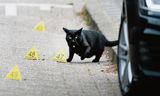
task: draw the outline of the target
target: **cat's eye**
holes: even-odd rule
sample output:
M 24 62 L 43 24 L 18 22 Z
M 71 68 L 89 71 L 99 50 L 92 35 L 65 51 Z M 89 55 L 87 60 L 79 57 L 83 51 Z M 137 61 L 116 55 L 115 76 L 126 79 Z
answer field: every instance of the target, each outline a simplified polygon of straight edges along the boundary
M 72 39 L 69 35 L 68 38 L 68 39 Z
M 77 35 L 75 38 L 76 39 L 78 39 Z

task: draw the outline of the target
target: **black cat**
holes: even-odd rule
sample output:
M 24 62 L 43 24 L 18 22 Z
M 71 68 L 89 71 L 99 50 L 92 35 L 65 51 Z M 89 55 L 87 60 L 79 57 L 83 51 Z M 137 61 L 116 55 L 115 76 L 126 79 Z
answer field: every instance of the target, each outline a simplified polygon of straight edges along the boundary
M 66 40 L 68 44 L 69 48 L 69 59 L 68 57 L 67 62 L 71 62 L 75 52 L 77 54 L 81 57 L 81 60 L 84 60 L 85 58 L 89 58 L 95 55 L 96 56 L 94 60 L 91 62 L 99 62 L 99 60 L 104 50 L 105 45 L 107 47 L 117 46 L 116 45 L 118 44 L 118 40 L 116 41 L 108 41 L 102 33 L 94 31 L 88 30 L 81 30 L 84 28 L 82 28 L 78 30 L 70 30 L 66 28 L 63 28 L 63 29 L 66 33 Z

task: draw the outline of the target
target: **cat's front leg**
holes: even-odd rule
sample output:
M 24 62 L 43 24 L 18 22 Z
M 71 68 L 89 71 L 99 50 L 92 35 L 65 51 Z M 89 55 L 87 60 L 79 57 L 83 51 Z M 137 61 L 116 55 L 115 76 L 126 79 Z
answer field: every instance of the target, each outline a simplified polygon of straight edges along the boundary
M 67 60 L 67 62 L 71 62 L 73 58 L 74 54 L 74 53 L 69 47 L 69 56 Z

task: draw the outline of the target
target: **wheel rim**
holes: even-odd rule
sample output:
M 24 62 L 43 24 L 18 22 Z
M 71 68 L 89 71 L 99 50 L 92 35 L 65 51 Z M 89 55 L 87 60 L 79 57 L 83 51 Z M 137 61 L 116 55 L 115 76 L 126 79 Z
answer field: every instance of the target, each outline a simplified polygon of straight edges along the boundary
M 128 31 L 128 25 L 126 19 L 122 22 L 121 34 L 120 32 L 119 47 L 118 46 L 119 61 L 119 66 L 118 64 L 119 70 L 119 77 L 121 85 L 122 90 L 126 92 L 127 92 L 129 88 L 127 87 L 131 84 L 133 76 L 132 74 L 131 67 L 131 63 L 129 57 L 129 46 Z

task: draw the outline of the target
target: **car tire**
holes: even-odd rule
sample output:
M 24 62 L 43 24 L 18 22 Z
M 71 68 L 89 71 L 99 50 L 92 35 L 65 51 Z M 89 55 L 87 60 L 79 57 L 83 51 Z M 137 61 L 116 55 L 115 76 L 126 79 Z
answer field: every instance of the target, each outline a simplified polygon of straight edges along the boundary
M 135 83 L 133 79 L 133 75 L 131 66 L 130 53 L 130 46 L 129 42 L 128 29 L 128 24 L 127 20 L 126 16 L 127 17 L 124 11 L 125 11 L 124 6 L 123 8 L 121 21 L 119 33 L 119 38 L 118 53 L 118 66 L 117 64 L 118 70 L 118 74 L 119 84 L 121 91 L 122 95 L 125 96 L 133 96 L 134 93 L 134 96 L 136 92 L 135 91 L 137 90 L 134 90 L 135 88 L 136 83 Z

